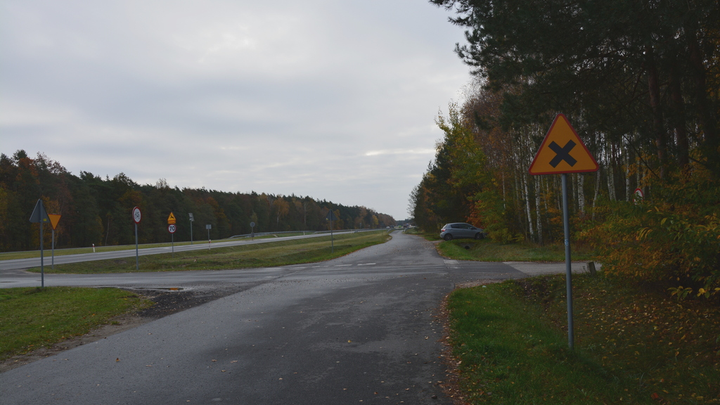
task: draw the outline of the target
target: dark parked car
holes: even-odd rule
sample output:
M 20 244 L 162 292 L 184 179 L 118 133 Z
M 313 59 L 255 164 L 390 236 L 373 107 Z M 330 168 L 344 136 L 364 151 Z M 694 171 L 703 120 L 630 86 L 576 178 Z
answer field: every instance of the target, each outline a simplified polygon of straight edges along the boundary
M 441 230 L 440 237 L 447 241 L 454 239 L 461 238 L 469 238 L 480 239 L 484 238 L 484 233 L 483 229 L 477 228 L 469 224 L 465 223 L 450 223 L 443 226 Z

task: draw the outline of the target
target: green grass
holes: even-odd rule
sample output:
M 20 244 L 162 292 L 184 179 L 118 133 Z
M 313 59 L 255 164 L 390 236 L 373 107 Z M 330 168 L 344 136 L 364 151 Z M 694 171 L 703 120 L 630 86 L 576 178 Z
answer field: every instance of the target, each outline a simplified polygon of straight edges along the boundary
M 433 241 L 442 240 L 439 236 L 440 232 L 439 231 L 435 232 L 426 232 L 422 230 L 419 228 L 411 228 L 405 231 L 406 233 L 420 236 L 429 241 Z
M 706 301 L 690 301 L 679 303 L 662 294 L 643 291 L 615 284 L 601 277 L 574 276 L 575 350 L 568 349 L 566 327 L 567 319 L 564 276 L 540 277 L 454 291 L 448 299 L 451 323 L 451 342 L 455 356 L 460 360 L 461 384 L 468 403 L 527 404 L 587 404 L 720 403 L 720 340 L 720 308 Z
M 528 243 L 508 244 L 500 244 L 487 239 L 480 240 L 464 239 L 440 242 L 438 249 L 441 255 L 452 259 L 499 262 L 516 261 L 549 262 L 561 262 L 565 261 L 564 245 L 556 244 L 542 246 Z M 581 248 L 577 246 L 572 246 L 571 257 L 573 261 L 581 261 L 592 260 L 594 254 L 586 248 Z
M 93 288 L 50 287 L 46 288 L 24 288 L 0 289 L 0 360 L 54 344 L 69 338 L 87 333 L 91 330 L 110 321 L 114 316 L 149 306 L 151 303 L 127 291 L 110 288 L 97 289 Z
M 144 256 L 139 257 L 139 272 L 198 270 L 211 270 L 268 267 L 324 261 L 339 257 L 360 249 L 385 242 L 391 237 L 384 231 L 379 231 L 334 235 L 334 252 L 331 253 L 331 235 L 316 238 L 273 242 L 260 244 L 246 245 L 199 251 L 183 252 Z M 128 258 L 57 265 L 53 273 L 80 274 L 136 272 L 135 257 Z M 39 267 L 29 271 L 40 272 Z M 45 273 L 52 272 L 46 266 Z

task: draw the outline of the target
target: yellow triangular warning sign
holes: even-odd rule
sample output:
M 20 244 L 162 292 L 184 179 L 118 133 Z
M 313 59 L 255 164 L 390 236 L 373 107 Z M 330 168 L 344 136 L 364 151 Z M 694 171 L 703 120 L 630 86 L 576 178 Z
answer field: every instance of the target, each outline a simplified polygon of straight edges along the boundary
M 169 225 L 176 224 L 176 219 L 172 212 L 171 212 L 169 216 L 167 221 Z
M 555 118 L 550 129 L 546 135 L 529 169 L 529 173 L 533 175 L 590 172 L 598 171 L 598 164 L 563 114 L 558 114 Z
M 61 217 L 61 215 L 52 214 L 48 214 L 52 227 L 53 230 L 57 228 L 57 225 Z

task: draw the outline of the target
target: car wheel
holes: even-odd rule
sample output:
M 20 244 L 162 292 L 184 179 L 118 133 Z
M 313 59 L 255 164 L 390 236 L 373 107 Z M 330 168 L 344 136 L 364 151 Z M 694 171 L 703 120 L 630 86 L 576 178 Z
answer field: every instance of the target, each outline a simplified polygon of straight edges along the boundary
M 452 240 L 453 238 L 454 237 L 450 234 L 446 234 L 444 237 L 445 240 L 448 241 Z
M 475 233 L 475 239 L 478 240 L 485 238 L 483 237 L 485 236 L 481 233 L 477 233 L 476 235 Z

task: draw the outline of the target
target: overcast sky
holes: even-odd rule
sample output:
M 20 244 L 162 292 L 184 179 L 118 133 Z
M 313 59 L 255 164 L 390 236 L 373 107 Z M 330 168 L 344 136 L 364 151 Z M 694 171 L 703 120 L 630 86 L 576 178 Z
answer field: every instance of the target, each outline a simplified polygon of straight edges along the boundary
M 453 52 L 455 42 L 463 42 L 462 30 L 446 22 L 450 13 L 423 0 L 218 0 L 206 1 L 103 0 L 0 0 L 0 152 L 10 155 L 22 148 L 32 157 L 41 151 L 76 175 L 84 170 L 103 177 L 123 172 L 139 184 L 154 184 L 163 177 L 170 186 L 305 196 L 348 205 L 363 205 L 399 219 L 406 218 L 409 193 L 419 182 L 442 134 L 434 122 L 439 110 L 446 111 L 450 100 L 461 100 L 463 87 L 470 81 L 469 70 Z

